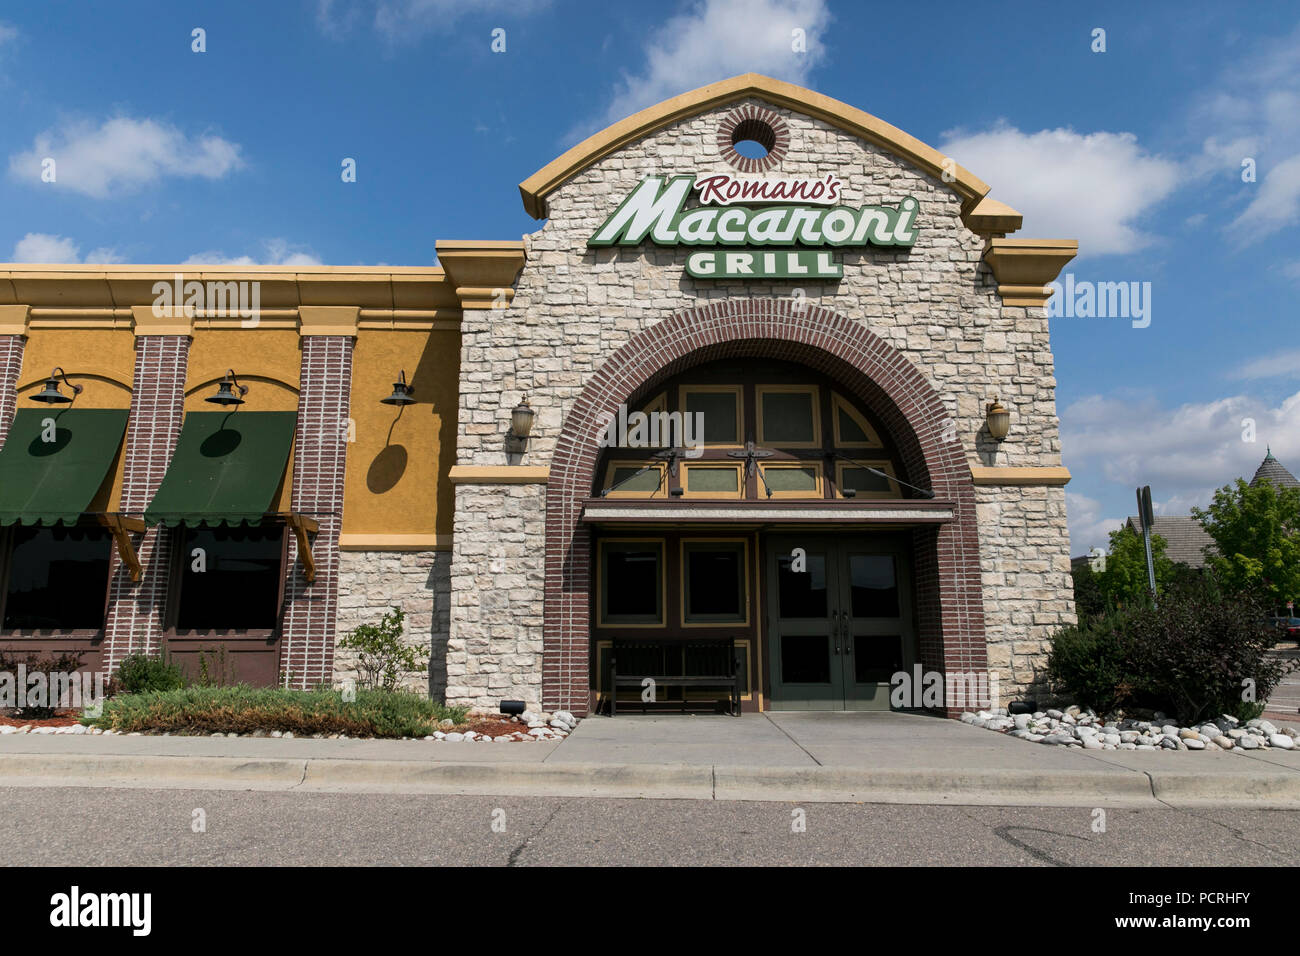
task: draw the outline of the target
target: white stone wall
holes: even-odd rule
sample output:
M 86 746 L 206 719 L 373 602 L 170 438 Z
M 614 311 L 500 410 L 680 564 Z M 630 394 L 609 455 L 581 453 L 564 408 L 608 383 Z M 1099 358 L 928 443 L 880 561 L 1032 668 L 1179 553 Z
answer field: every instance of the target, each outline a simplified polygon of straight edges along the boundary
M 405 614 L 405 637 L 409 643 L 430 649 L 429 671 L 407 674 L 400 685 L 405 689 L 428 694 L 442 700 L 446 691 L 446 651 L 448 638 L 451 582 L 451 555 L 448 551 L 386 552 L 340 552 L 339 595 L 336 634 L 340 640 L 359 624 L 375 624 L 393 606 L 401 607 Z M 335 686 L 340 685 L 345 679 L 357 677 L 354 652 L 338 649 L 336 640 L 334 668 Z
M 531 710 L 540 711 L 543 637 L 545 485 L 464 485 L 456 487 L 452 588 L 450 606 L 451 631 L 447 654 L 447 701 L 495 712 L 503 699 L 523 699 Z
M 790 126 L 790 155 L 768 177 L 818 177 L 834 172 L 845 184 L 844 205 L 894 205 L 909 194 L 920 203 L 913 249 L 834 250 L 845 274 L 841 281 L 701 281 L 685 275 L 686 248 L 589 249 L 585 242 L 644 176 L 731 171 L 716 150 L 716 125 L 737 103 L 682 121 L 599 160 L 548 197 L 549 221 L 525 239 L 527 261 L 509 309 L 463 313 L 458 461 L 462 465 L 507 465 L 503 440 L 512 408 L 526 393 L 538 416 L 522 464 L 547 465 L 566 416 L 593 371 L 634 335 L 681 309 L 727 298 L 788 297 L 799 287 L 808 300 L 861 322 L 912 361 L 940 395 L 972 464 L 1050 467 L 1061 463 L 1048 326 L 1043 310 L 1003 306 L 982 256 L 984 241 L 960 222 L 960 199 L 948 186 L 885 151 L 815 119 L 754 100 L 782 115 Z M 459 487 L 457 491 L 449 698 L 493 707 L 507 693 L 533 701 L 540 685 L 544 493 L 540 490 Z M 1015 588 L 984 578 L 991 640 L 1027 643 L 1040 639 L 1045 614 L 1072 615 L 1072 607 L 1049 612 L 1039 602 L 1069 601 L 1068 550 L 1061 490 L 985 489 L 983 500 L 999 500 L 1007 527 L 1032 530 L 1049 572 L 1017 571 L 1019 581 L 1041 573 L 1033 587 Z M 1002 445 L 979 441 L 986 405 L 995 395 L 1011 410 L 1011 433 Z M 484 571 L 482 559 L 504 525 L 525 556 L 502 572 Z M 1016 532 L 1003 529 L 993 547 L 1016 550 Z M 1038 500 L 1056 502 L 1044 517 Z M 514 510 L 507 520 L 499 510 L 504 503 Z
M 1070 567 L 1064 488 L 1058 487 L 977 487 L 976 496 L 989 668 L 998 672 L 1002 703 L 1027 695 L 1042 700 L 1047 690 L 1044 671 L 1050 636 L 1056 628 L 1076 622 Z

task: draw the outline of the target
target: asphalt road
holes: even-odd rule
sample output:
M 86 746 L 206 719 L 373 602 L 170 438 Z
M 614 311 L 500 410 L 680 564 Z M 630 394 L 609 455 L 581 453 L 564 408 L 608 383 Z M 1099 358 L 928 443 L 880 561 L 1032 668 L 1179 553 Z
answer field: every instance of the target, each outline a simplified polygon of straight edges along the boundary
M 1091 809 L 777 803 L 224 791 L 0 788 L 0 861 L 8 865 L 130 866 L 135 865 L 664 865 L 1122 865 L 1177 866 L 1293 865 L 1300 856 L 1300 811 L 1107 809 L 1104 833 L 1093 829 L 1100 820 Z M 800 809 L 806 830 L 793 832 Z

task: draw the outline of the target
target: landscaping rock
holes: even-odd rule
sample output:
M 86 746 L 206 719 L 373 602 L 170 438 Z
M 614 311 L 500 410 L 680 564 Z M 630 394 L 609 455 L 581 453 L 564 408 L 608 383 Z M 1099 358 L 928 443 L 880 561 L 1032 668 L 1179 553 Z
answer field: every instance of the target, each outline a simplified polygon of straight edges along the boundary
M 1229 750 L 1233 749 L 1235 741 L 1226 734 L 1221 734 L 1213 739 L 1213 743 L 1225 750 Z
M 1244 750 L 1260 749 L 1261 745 L 1259 738 L 1249 734 L 1245 734 L 1236 741 L 1236 746 Z
M 1186 738 L 1183 742 L 1185 747 L 1190 750 L 1202 750 L 1206 749 L 1206 742 L 1203 741 L 1199 738 Z
M 1268 741 L 1271 746 L 1289 750 L 1294 749 L 1296 745 L 1294 740 L 1290 736 L 1280 733 L 1269 734 Z
M 458 732 L 453 732 L 451 733 L 447 733 L 442 739 L 448 742 L 459 742 L 465 740 L 466 738 L 465 734 Z

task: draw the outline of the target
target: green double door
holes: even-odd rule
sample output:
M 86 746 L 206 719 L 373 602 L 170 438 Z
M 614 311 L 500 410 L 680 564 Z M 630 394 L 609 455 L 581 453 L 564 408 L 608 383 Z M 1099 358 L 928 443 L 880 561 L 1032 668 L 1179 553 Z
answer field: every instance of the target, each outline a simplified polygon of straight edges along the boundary
M 917 655 L 912 617 L 910 554 L 905 541 L 883 535 L 862 534 L 835 537 L 785 536 L 768 538 L 766 583 L 771 702 L 774 710 L 888 710 L 891 675 L 910 668 Z

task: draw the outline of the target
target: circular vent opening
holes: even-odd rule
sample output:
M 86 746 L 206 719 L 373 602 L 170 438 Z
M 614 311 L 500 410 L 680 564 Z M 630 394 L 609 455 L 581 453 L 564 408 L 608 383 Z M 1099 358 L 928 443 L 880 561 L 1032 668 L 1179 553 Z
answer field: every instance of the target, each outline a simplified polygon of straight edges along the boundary
M 752 159 L 764 159 L 777 143 L 777 135 L 772 126 L 760 119 L 747 119 L 738 124 L 732 132 L 731 141 L 736 153 L 745 158 Z

